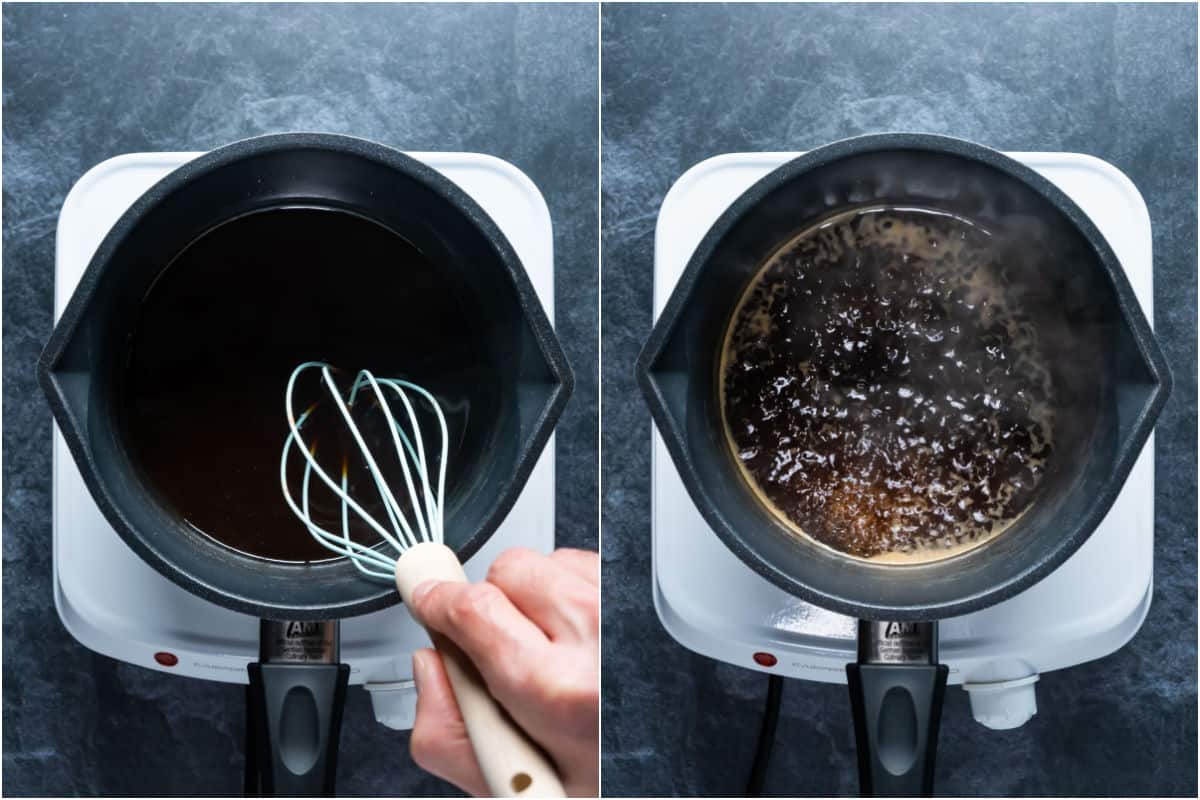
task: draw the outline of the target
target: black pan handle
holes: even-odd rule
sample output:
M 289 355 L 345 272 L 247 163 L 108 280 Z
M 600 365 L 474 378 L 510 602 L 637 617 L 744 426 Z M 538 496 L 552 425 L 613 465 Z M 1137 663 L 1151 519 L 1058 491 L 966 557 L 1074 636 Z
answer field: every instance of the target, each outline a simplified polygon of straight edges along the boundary
M 248 773 L 251 765 L 257 781 L 247 778 L 247 786 L 254 782 L 263 796 L 334 796 L 339 737 L 350 667 L 339 662 L 339 626 L 337 622 L 261 621 L 260 625 L 260 661 L 249 664 L 248 715 L 254 750 L 247 752 Z
M 350 669 L 347 664 L 325 664 L 253 663 L 248 665 L 250 682 L 251 718 L 256 722 L 255 741 L 257 748 L 256 759 L 261 791 L 264 796 L 333 796 L 334 792 L 339 735 Z
M 864 796 L 932 796 L 937 739 L 948 669 L 937 663 L 937 623 L 863 622 L 858 623 L 858 663 L 847 664 L 847 676 L 856 737 L 861 791 Z

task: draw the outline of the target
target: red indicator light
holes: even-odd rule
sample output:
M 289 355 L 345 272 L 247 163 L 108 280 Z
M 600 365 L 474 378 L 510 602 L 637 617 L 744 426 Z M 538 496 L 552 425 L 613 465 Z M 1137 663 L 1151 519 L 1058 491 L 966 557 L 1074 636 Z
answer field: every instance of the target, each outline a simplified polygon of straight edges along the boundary
M 155 653 L 154 656 L 155 661 L 161 665 L 167 667 L 174 667 L 178 662 L 178 658 L 173 653 L 163 651 Z
M 777 659 L 773 654 L 765 652 L 756 652 L 753 656 L 754 661 L 761 666 L 766 667 L 774 667 L 777 663 Z

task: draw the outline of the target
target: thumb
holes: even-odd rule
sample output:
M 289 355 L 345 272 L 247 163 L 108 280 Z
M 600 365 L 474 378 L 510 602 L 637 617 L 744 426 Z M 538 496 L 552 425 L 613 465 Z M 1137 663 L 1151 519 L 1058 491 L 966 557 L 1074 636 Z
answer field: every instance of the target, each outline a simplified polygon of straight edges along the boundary
M 423 769 L 457 786 L 464 791 L 478 797 L 491 796 L 477 762 L 456 700 L 441 658 L 435 650 L 424 648 L 413 653 L 413 673 L 417 691 L 416 714 L 410 740 L 410 751 L 415 762 Z

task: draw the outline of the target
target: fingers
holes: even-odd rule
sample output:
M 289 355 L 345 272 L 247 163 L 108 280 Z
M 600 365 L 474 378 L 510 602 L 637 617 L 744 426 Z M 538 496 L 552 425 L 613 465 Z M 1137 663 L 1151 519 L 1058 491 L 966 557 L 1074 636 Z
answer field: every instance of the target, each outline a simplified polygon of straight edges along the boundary
M 414 589 L 411 609 L 425 626 L 444 635 L 460 647 L 478 669 L 490 692 L 499 699 L 517 694 L 541 660 L 549 642 L 543 631 L 513 605 L 512 601 L 496 585 L 486 582 L 472 584 L 449 582 L 427 582 Z
M 416 714 L 410 740 L 410 751 L 415 762 L 422 768 L 475 796 L 489 796 L 486 783 L 477 763 L 462 717 L 440 657 L 433 649 L 421 649 L 413 654 L 413 673 L 417 688 Z
M 550 559 L 560 564 L 594 586 L 598 587 L 600 583 L 600 561 L 598 553 L 594 552 L 567 548 L 560 548 L 549 555 Z
M 570 794 L 596 795 L 599 670 L 599 640 L 598 555 L 564 549 L 548 556 L 517 548 L 501 555 L 483 583 L 428 582 L 417 587 L 410 598 L 410 611 L 441 641 L 442 636 L 457 645 L 478 669 L 490 693 L 533 740 L 542 746 L 554 761 Z M 438 688 L 420 690 L 433 710 L 452 704 L 455 712 L 450 743 L 437 743 L 423 719 L 413 735 L 413 753 L 421 765 L 473 792 L 485 790 L 440 658 L 434 658 L 433 678 L 422 678 Z M 431 674 L 424 664 L 424 654 L 414 658 L 414 671 Z M 418 719 L 427 714 L 430 719 L 445 719 L 419 705 Z M 465 775 L 453 759 L 468 762 L 471 775 Z
M 524 548 L 512 548 L 501 554 L 490 568 L 486 581 L 500 588 L 514 605 L 554 641 L 564 640 L 583 641 L 594 640 L 598 634 L 598 587 L 583 576 L 589 572 L 579 551 L 558 551 L 569 555 L 549 557 Z

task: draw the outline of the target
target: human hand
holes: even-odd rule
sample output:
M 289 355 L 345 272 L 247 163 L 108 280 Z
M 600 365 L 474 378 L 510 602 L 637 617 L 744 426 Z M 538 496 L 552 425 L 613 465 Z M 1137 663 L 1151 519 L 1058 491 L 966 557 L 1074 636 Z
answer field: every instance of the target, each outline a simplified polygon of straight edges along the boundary
M 494 562 L 484 583 L 469 584 L 429 581 L 414 589 L 411 612 L 429 629 L 440 633 L 459 646 L 478 669 L 490 693 L 529 736 L 546 751 L 556 767 L 569 795 L 597 797 L 599 765 L 599 557 L 593 552 L 560 548 L 548 557 L 520 547 L 506 551 Z M 479 797 L 489 794 L 440 657 L 432 648 L 414 652 L 413 666 L 418 692 L 416 716 L 410 742 L 413 759 L 424 769 Z

